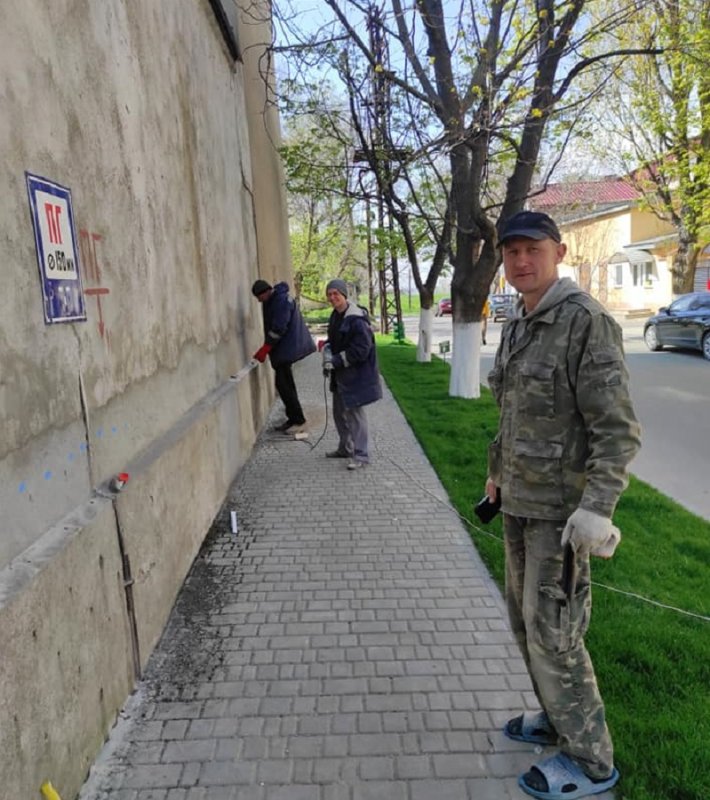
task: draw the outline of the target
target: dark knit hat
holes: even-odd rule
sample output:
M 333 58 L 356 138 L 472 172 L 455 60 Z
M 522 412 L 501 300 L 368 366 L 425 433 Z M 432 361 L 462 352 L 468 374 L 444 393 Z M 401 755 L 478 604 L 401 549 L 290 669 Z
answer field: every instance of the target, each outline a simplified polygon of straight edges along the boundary
M 561 243 L 561 236 L 558 228 L 554 220 L 546 214 L 541 212 L 524 211 L 516 214 L 508 219 L 502 229 L 499 240 L 502 245 L 507 239 L 519 237 L 541 240 L 548 238 L 558 243 Z
M 252 287 L 252 294 L 256 297 L 265 292 L 271 289 L 272 287 L 269 283 L 262 279 L 257 279 L 254 283 Z
M 348 289 L 347 285 L 345 281 L 341 279 L 334 279 L 329 281 L 326 287 L 326 294 L 331 290 L 336 290 L 346 298 L 348 297 Z

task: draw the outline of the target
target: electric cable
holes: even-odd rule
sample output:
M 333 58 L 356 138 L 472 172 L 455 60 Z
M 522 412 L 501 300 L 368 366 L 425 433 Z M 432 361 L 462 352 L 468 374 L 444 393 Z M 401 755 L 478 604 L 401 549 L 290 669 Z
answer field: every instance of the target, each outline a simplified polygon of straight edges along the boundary
M 310 444 L 307 440 L 301 440 L 309 445 L 311 451 L 313 451 L 325 437 L 328 427 L 328 404 L 327 391 L 328 375 L 324 373 L 323 380 L 324 406 L 325 410 L 325 423 L 323 431 L 319 438 L 318 438 L 314 444 Z
M 461 513 L 448 501 L 441 498 L 421 484 L 393 459 L 385 453 L 384 457 L 405 475 L 409 480 L 434 499 L 454 513 L 472 529 L 477 533 L 493 539 L 503 545 L 504 541 L 502 537 L 481 528 Z M 591 581 L 591 585 L 626 596 L 651 605 L 678 613 L 682 615 L 701 620 L 705 622 L 710 622 L 710 616 L 700 614 L 657 601 L 642 595 L 595 581 Z M 383 455 L 382 451 L 377 447 L 379 454 Z M 377 439 L 374 440 L 377 446 Z

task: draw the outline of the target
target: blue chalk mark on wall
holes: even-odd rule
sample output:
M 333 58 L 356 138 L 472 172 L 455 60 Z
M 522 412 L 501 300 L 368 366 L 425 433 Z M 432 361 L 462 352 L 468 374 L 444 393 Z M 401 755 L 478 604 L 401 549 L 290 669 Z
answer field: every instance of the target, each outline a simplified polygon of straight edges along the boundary
M 27 480 L 22 480 L 17 487 L 18 494 L 26 494 L 29 488 Z M 78 450 L 80 454 L 84 454 L 88 452 L 89 446 L 87 442 L 83 441 L 78 444 Z M 66 458 L 68 462 L 75 463 L 78 457 L 76 451 L 71 451 L 67 453 Z M 50 469 L 45 469 L 42 474 L 45 481 L 51 480 L 54 472 Z M 111 425 L 110 430 L 112 435 L 120 435 L 120 425 Z M 95 434 L 97 438 L 103 438 L 105 430 L 104 427 L 97 429 Z M 123 423 L 122 426 L 125 431 L 129 431 L 129 423 Z M 67 476 L 66 470 L 64 475 Z

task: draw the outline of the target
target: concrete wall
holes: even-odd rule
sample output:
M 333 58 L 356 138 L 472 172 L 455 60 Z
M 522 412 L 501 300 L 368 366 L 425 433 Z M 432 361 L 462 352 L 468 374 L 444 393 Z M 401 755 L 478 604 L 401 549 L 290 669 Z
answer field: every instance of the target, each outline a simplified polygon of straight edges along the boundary
M 248 456 L 273 398 L 271 369 L 261 366 L 238 383 L 230 380 L 262 340 L 260 308 L 249 292 L 255 277 L 290 278 L 290 264 L 280 169 L 273 144 L 278 138 L 278 119 L 262 113 L 264 90 L 255 71 L 257 47 L 244 62 L 231 59 L 209 0 L 100 0 L 25 0 L 18 4 L 0 0 L 6 7 L 0 32 L 0 236 L 4 246 L 4 287 L 0 295 L 0 626 L 0 772 L 4 797 L 36 797 L 42 780 L 50 779 L 65 800 L 75 796 L 100 746 L 161 633 L 179 587 L 235 475 Z M 46 325 L 24 171 L 70 188 L 88 321 Z M 244 38 L 255 44 L 268 41 L 269 24 L 250 15 Z M 106 481 L 127 469 L 132 478 L 118 497 L 105 493 Z
M 266 224 L 257 224 L 257 243 L 261 277 L 271 282 L 290 279 L 292 271 L 288 225 L 273 225 L 269 221 L 276 215 L 282 220 L 288 220 L 287 205 L 282 162 L 273 158 L 273 148 L 281 146 L 281 132 L 275 104 L 273 74 L 268 71 L 272 63 L 262 56 L 271 36 L 270 24 L 259 24 L 265 15 L 261 12 L 270 6 L 269 0 L 262 0 L 260 8 L 258 3 L 244 12 L 240 29 L 240 40 L 244 54 L 245 78 L 245 90 L 248 104 L 253 110 L 248 119 L 250 137 L 255 162 L 260 164 L 259 181 L 255 182 L 253 196 L 257 219 L 264 220 Z

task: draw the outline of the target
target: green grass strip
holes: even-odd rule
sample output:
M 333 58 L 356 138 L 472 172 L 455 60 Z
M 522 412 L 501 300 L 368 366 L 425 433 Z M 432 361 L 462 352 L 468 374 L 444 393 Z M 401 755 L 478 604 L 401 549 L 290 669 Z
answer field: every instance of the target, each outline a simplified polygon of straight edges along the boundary
M 616 800 L 708 800 L 710 796 L 710 623 L 603 588 L 603 584 L 706 617 L 710 615 L 710 523 L 699 518 L 634 477 L 619 504 L 614 520 L 622 532 L 622 543 L 611 561 L 593 560 L 594 604 L 591 627 L 586 640 L 593 658 L 615 746 L 615 759 L 623 778 L 615 792 Z M 498 412 L 490 392 L 483 386 L 480 400 L 448 397 L 450 365 L 437 357 L 428 364 L 417 363 L 415 346 L 396 343 L 384 336 L 378 338 L 378 355 L 381 372 L 446 490 L 453 507 L 467 520 L 475 520 L 471 506 L 482 497 L 486 475 L 487 447 L 497 430 Z M 504 562 L 503 543 L 468 526 L 475 545 L 498 584 L 502 586 Z M 485 530 L 501 538 L 501 521 L 498 517 Z

